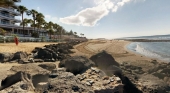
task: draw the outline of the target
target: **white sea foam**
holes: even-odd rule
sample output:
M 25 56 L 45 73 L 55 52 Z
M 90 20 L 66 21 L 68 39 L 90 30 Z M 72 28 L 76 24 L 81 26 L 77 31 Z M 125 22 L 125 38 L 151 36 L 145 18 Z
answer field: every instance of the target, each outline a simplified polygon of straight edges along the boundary
M 161 56 L 159 54 L 155 53 L 152 51 L 150 51 L 146 49 L 143 47 L 138 43 L 136 46 L 135 50 L 137 50 L 135 51 L 146 56 L 157 58 L 161 58 Z

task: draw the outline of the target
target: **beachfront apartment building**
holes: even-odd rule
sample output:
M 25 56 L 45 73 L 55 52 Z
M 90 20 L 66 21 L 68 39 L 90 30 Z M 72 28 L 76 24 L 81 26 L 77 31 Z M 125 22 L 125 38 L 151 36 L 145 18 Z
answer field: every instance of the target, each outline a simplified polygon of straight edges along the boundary
M 7 35 L 12 34 L 16 34 L 21 37 L 25 36 L 27 37 L 31 37 L 31 33 L 33 33 L 34 29 L 33 27 L 25 27 L 24 30 L 23 32 L 23 27 L 21 26 L 16 25 L 16 23 L 20 23 L 21 21 L 21 20 L 16 18 L 16 16 L 20 16 L 22 15 L 18 12 L 16 11 L 18 10 L 12 7 L 10 7 L 0 6 L 0 28 L 2 28 L 7 31 Z M 48 36 L 47 31 L 42 29 L 38 31 L 40 32 L 39 33 L 40 37 L 43 36 Z M 21 0 L 12 0 L 15 2 L 19 2 Z M 37 31 L 37 28 L 34 30 Z

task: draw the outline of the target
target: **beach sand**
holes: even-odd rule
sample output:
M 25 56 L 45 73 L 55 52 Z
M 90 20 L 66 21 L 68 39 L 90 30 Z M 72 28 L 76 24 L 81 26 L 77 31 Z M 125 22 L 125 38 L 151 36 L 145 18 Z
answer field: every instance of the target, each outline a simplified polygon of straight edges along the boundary
M 126 62 L 130 64 L 135 66 L 139 66 L 143 68 L 144 71 L 147 71 L 150 67 L 154 66 L 152 62 L 152 60 L 155 60 L 155 59 L 144 56 L 139 54 L 135 54 L 135 53 L 128 50 L 127 50 L 126 46 L 130 43 L 132 42 L 121 40 L 90 40 L 90 41 L 82 43 L 78 45 L 76 45 L 74 50 L 73 51 L 77 52 L 72 56 L 77 55 L 82 55 L 86 56 L 90 58 L 91 56 L 104 50 L 106 51 L 113 56 L 113 57 L 117 62 L 121 64 L 121 63 Z M 157 60 L 158 62 L 162 62 L 164 61 Z
M 5 52 L 15 53 L 15 52 L 19 51 L 23 51 L 28 53 L 32 53 L 30 52 L 36 47 L 43 47 L 44 45 L 53 44 L 58 44 L 56 43 L 51 42 L 49 43 L 43 43 L 41 42 L 42 43 L 38 42 L 34 43 L 36 42 L 30 43 L 31 42 L 27 43 L 19 43 L 18 47 L 17 45 L 16 47 L 15 43 L 0 43 L 0 53 Z
M 142 55 L 138 54 L 136 54 L 126 49 L 126 44 L 127 46 L 130 42 L 129 41 L 117 40 L 89 40 L 88 42 L 84 42 L 79 44 L 73 47 L 76 48 L 71 50 L 75 52 L 72 56 L 79 55 L 87 56 L 89 58 L 93 55 L 100 52 L 104 50 L 111 54 L 116 61 L 121 64 L 121 63 L 126 62 L 130 64 L 135 66 L 139 66 L 143 68 L 144 71 L 146 71 L 151 67 L 154 65 L 150 62 L 155 59 L 146 57 Z M 42 43 L 36 42 L 38 43 L 21 43 L 17 46 L 13 43 L 1 43 L 0 46 L 0 53 L 5 52 L 16 53 L 14 52 L 20 51 L 24 51 L 28 53 L 32 53 L 30 52 L 36 47 L 43 47 L 44 45 L 55 44 L 57 44 L 52 42 L 48 43 Z M 9 64 L 11 63 L 1 63 L 0 66 L 0 73 L 2 73 L 7 70 L 8 70 L 14 65 L 20 65 L 16 63 Z M 157 60 L 158 62 L 162 62 L 163 61 Z M 3 69 L 4 68 L 6 69 Z
M 45 45 L 54 44 L 58 44 L 53 42 L 48 43 L 44 43 L 40 42 L 42 43 L 37 42 L 35 43 L 19 43 L 18 47 L 17 45 L 16 47 L 15 43 L 0 43 L 0 53 L 5 52 L 16 53 L 14 52 L 20 51 L 24 51 L 28 53 L 32 53 L 30 52 L 36 47 L 43 47 Z M 21 65 L 23 64 L 13 63 L 0 63 L 0 80 L 4 78 L 9 74 L 10 74 L 9 70 L 10 70 L 12 66 L 16 66 Z M 37 63 L 36 63 L 34 64 L 39 64 Z

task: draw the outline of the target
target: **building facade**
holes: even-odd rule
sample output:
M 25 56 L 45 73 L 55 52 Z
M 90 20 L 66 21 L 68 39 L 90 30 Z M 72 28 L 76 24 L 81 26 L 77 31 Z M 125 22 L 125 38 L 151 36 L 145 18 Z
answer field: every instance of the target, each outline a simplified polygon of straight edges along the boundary
M 12 7 L 6 7 L 0 6 L 0 28 L 2 28 L 7 31 L 7 35 L 12 34 L 16 34 L 21 37 L 23 36 L 30 37 L 31 37 L 31 33 L 33 33 L 34 29 L 33 27 L 25 27 L 24 30 L 23 32 L 23 27 L 21 26 L 16 25 L 16 23 L 21 23 L 21 20 L 16 18 L 16 16 L 20 16 L 22 15 L 18 12 L 16 11 L 18 10 Z M 41 36 L 48 36 L 47 31 L 45 30 L 38 30 L 37 28 L 34 30 L 37 31 L 37 29 L 41 38 Z M 21 0 L 12 0 L 15 2 L 19 2 Z

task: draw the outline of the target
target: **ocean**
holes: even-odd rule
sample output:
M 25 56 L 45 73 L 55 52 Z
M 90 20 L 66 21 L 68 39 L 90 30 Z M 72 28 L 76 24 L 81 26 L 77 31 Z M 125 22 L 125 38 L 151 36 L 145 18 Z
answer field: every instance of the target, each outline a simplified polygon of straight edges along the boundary
M 128 46 L 127 44 L 127 49 L 133 52 L 144 55 L 145 56 L 149 57 L 154 59 L 155 58 L 163 61 L 170 62 L 170 42 L 134 42 L 130 43 Z M 157 36 L 152 36 L 136 37 L 132 37 L 129 39 L 143 39 L 158 40 L 170 40 L 170 35 L 159 35 Z M 128 39 L 130 38 L 125 38 Z

